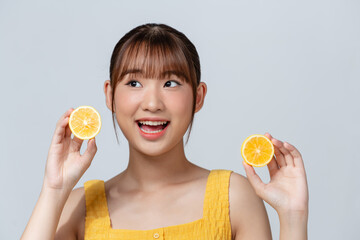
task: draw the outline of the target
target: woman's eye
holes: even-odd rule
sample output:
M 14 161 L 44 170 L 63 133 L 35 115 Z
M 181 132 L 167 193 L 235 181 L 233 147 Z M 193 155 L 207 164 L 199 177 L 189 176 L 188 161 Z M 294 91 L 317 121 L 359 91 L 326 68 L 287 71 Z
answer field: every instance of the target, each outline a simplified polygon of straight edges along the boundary
M 169 81 L 168 80 L 165 84 L 166 87 L 175 87 L 177 85 L 182 85 L 178 82 L 173 80 Z M 171 84 L 171 83 L 175 83 L 176 84 Z
M 126 85 L 128 85 L 132 87 L 138 87 L 142 85 L 137 81 L 133 80 L 129 81 Z

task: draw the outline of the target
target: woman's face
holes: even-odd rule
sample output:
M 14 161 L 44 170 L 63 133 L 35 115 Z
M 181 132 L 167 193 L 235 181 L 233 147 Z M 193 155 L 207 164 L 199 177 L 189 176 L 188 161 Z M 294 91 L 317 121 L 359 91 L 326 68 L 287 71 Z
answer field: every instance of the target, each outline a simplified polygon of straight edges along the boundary
M 192 113 L 193 95 L 191 85 L 182 80 L 179 76 L 172 74 L 162 79 L 156 79 L 146 78 L 141 69 L 137 69 L 126 75 L 118 84 L 115 89 L 114 99 L 116 119 L 124 135 L 127 139 L 131 147 L 147 155 L 153 156 L 157 156 L 170 150 L 180 143 L 182 144 L 183 137 L 190 123 Z M 165 121 L 168 124 L 162 125 Z M 161 126 L 152 126 L 150 125 L 160 125 Z

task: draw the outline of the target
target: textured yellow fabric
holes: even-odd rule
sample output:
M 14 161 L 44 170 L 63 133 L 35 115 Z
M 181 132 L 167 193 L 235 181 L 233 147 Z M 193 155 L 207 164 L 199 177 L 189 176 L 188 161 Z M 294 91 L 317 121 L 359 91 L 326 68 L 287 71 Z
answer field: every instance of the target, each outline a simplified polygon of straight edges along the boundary
M 229 213 L 229 180 L 232 171 L 228 170 L 215 169 L 217 170 L 211 170 L 207 180 L 203 211 L 203 218 L 197 220 L 192 222 L 178 225 L 164 227 L 150 230 L 140 230 L 112 229 L 108 210 L 104 184 L 103 180 L 91 180 L 84 183 L 86 204 L 85 235 L 84 240 L 112 240 L 116 239 L 127 240 L 137 240 L 141 239 L 158 240 L 231 240 L 231 229 Z

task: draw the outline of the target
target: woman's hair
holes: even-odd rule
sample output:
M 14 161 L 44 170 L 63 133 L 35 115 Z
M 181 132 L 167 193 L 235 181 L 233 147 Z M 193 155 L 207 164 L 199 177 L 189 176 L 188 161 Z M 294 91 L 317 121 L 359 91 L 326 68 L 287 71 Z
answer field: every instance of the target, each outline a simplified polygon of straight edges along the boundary
M 112 116 L 117 142 L 118 140 L 115 123 L 114 100 L 114 95 L 116 86 L 124 77 L 127 73 L 136 73 L 136 70 L 143 70 L 144 77 L 153 78 L 163 78 L 170 74 L 174 74 L 184 79 L 184 81 L 192 86 L 193 94 L 193 98 L 192 115 L 186 143 L 188 142 L 189 137 L 192 127 L 194 117 L 196 101 L 196 94 L 197 88 L 200 82 L 200 76 L 201 74 L 199 57 L 195 47 L 189 39 L 182 33 L 171 27 L 164 24 L 144 24 L 133 29 L 123 36 L 116 45 L 111 56 L 110 71 L 110 80 L 112 92 Z

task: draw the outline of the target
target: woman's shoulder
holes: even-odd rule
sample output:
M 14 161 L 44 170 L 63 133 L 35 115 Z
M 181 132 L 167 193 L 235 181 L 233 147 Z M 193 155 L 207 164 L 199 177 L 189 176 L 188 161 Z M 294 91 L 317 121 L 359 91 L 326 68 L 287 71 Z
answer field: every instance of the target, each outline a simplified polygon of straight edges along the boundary
M 66 202 L 61 215 L 57 229 L 55 239 L 71 239 L 75 236 L 75 239 L 81 239 L 81 236 L 84 236 L 84 228 L 86 211 L 85 202 L 85 192 L 84 187 L 73 189 Z
M 240 174 L 233 171 L 232 171 L 230 176 L 229 185 L 229 199 L 230 207 L 233 212 L 239 210 L 239 208 L 241 208 L 245 206 L 243 205 L 250 204 L 253 200 L 258 201 L 259 201 L 259 199 L 255 193 L 247 178 Z
M 230 206 L 233 207 L 240 207 L 244 204 L 247 204 L 253 198 L 258 199 L 258 198 L 249 182 L 246 177 L 240 174 L 233 171 L 232 172 L 230 176 L 229 192 L 229 196 Z M 232 202 L 235 203 L 241 203 L 241 205 L 237 204 L 231 204 Z
M 258 229 L 266 229 L 270 232 L 268 219 L 265 207 L 262 199 L 258 197 L 246 177 L 233 171 L 230 177 L 229 194 L 229 199 L 230 217 L 233 235 L 240 235 L 245 236 L 246 232 L 240 229 L 249 229 L 253 228 L 254 222 L 257 222 Z

